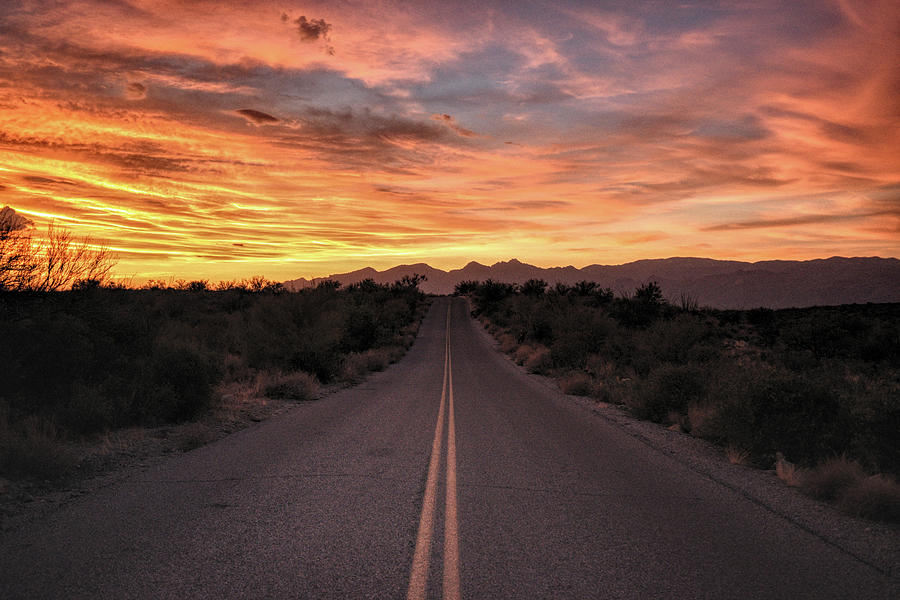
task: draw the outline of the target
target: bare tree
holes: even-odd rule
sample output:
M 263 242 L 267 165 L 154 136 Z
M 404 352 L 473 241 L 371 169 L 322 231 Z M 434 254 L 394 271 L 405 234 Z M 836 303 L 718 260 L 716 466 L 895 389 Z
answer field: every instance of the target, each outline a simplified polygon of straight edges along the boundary
M 17 214 L 14 210 L 7 206 L 0 210 L 0 290 L 15 290 L 24 289 L 37 273 L 38 265 L 34 253 L 30 229 L 33 225 L 32 221 Z
M 47 237 L 43 242 L 35 242 L 31 234 L 32 222 L 16 213 L 13 209 L 6 207 L 0 211 L 0 290 L 18 290 L 55 291 L 67 288 L 80 281 L 92 281 L 102 285 L 108 282 L 115 260 L 109 248 L 87 237 L 77 238 L 69 231 L 52 224 L 48 226 Z
M 48 226 L 47 239 L 39 249 L 39 259 L 41 267 L 39 276 L 31 287 L 39 291 L 55 291 L 66 288 L 79 281 L 86 280 L 96 281 L 101 284 L 106 283 L 115 261 L 110 250 L 102 244 L 98 244 L 88 237 L 76 239 L 71 232 L 52 225 Z

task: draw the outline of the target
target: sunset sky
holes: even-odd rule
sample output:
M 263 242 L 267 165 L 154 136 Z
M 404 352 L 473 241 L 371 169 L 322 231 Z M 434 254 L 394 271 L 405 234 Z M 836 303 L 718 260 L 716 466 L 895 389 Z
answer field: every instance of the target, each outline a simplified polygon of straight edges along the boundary
M 6 1 L 0 3 L 0 202 L 33 221 L 38 235 L 50 221 L 106 242 L 120 257 L 115 272 L 122 277 L 233 279 L 257 274 L 284 279 L 424 261 L 442 269 L 515 258 L 541 266 L 615 264 L 638 259 L 689 255 L 744 260 L 825 258 L 834 255 L 900 257 L 900 2 L 763 0 L 656 2 L 473 1 L 469 2 L 297 1 L 222 2 L 151 0 Z

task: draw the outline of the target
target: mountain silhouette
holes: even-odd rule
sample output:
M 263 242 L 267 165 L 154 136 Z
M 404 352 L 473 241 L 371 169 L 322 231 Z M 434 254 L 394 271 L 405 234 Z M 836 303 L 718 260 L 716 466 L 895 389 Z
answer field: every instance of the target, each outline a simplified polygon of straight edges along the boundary
M 381 272 L 369 267 L 355 271 L 308 280 L 303 278 L 284 282 L 286 288 L 294 290 L 317 285 L 324 280 L 340 281 L 344 286 L 370 278 L 377 283 L 392 283 L 406 275 L 419 274 L 428 277 L 420 288 L 427 293 L 450 294 L 458 282 L 469 280 L 482 281 L 489 279 L 511 283 L 522 283 L 532 278 L 543 279 L 552 285 L 558 282 L 570 285 L 583 280 L 593 281 L 620 294 L 631 294 L 636 287 L 651 281 L 657 281 L 668 300 L 678 303 L 683 295 L 693 299 L 702 306 L 737 309 L 761 307 L 778 308 L 875 302 L 900 302 L 900 260 L 893 258 L 865 257 L 850 258 L 838 257 L 805 261 L 780 260 L 752 262 L 677 257 L 662 259 L 641 260 L 620 265 L 592 265 L 579 269 L 572 266 L 542 268 L 513 259 L 488 266 L 472 261 L 462 268 L 446 271 L 421 263 L 397 266 Z

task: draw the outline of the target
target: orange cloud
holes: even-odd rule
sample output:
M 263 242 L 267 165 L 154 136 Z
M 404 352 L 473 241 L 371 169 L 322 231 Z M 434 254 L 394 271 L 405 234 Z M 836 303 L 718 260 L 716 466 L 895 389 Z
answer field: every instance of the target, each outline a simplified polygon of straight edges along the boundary
M 392 2 L 308 3 L 295 14 L 272 0 L 247 5 L 167 0 L 125 3 L 78 0 L 50 5 L 26 0 L 4 9 L 5 34 L 0 43 L 0 201 L 39 225 L 54 220 L 107 242 L 120 253 L 119 272 L 140 277 L 239 277 L 259 273 L 280 279 L 421 260 L 446 268 L 519 256 L 541 265 L 611 262 L 684 254 L 747 259 L 820 257 L 841 254 L 897 256 L 900 195 L 900 127 L 896 65 L 884 60 L 895 44 L 900 12 L 892 2 L 778 5 L 671 5 L 652 10 L 638 4 L 600 10 L 565 1 L 538 9 L 527 5 L 431 3 L 400 11 Z

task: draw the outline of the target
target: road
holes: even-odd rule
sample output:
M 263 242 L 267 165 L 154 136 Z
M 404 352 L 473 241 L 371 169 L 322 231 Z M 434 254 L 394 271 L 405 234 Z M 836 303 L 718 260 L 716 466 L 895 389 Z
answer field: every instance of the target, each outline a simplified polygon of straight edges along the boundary
M 859 598 L 897 598 L 897 581 L 739 494 L 697 473 L 525 375 L 492 347 L 461 299 L 438 298 L 423 323 L 417 341 L 402 361 L 358 386 L 306 404 L 205 447 L 172 458 L 116 484 L 72 502 L 33 525 L 4 533 L 0 543 L 0 598 Z

